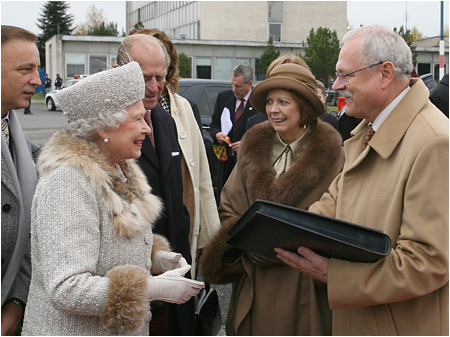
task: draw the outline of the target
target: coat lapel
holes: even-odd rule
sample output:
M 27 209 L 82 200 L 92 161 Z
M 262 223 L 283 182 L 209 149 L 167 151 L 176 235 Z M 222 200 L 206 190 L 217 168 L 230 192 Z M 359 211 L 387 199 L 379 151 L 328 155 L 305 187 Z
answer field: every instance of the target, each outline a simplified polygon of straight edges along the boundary
M 152 122 L 154 126 L 155 147 L 158 154 L 160 167 L 160 172 L 162 178 L 167 174 L 171 161 L 172 153 L 170 146 L 167 141 L 170 137 L 169 127 L 167 122 L 165 114 L 171 118 L 171 116 L 164 110 L 158 106 L 152 110 Z

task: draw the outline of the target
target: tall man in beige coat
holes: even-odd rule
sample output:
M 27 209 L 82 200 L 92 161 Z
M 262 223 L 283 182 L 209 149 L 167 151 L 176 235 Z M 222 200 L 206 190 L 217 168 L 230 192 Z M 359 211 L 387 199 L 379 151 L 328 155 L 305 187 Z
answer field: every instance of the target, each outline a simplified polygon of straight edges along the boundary
M 328 284 L 328 301 L 333 313 L 333 335 L 449 335 L 448 289 L 449 207 L 448 134 L 448 120 L 428 99 L 428 90 L 420 79 L 410 79 L 412 66 L 410 50 L 402 38 L 384 27 L 362 27 L 346 34 L 336 67 L 338 73 L 334 88 L 347 98 L 346 112 L 351 116 L 365 119 L 352 132 L 352 137 L 344 143 L 346 161 L 343 170 L 320 200 L 312 205 L 308 210 L 384 231 L 390 237 L 392 244 L 390 255 L 374 263 L 358 263 L 322 257 L 305 247 L 298 247 L 299 255 L 277 249 L 278 257 L 296 269 Z M 376 131 L 363 150 L 363 144 L 370 127 Z

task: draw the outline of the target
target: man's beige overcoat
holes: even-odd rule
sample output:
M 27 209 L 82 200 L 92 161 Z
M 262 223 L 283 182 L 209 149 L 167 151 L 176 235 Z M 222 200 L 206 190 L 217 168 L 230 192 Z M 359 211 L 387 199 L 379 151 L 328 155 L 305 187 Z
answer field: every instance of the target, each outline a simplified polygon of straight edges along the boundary
M 449 187 L 449 162 L 448 119 L 428 100 L 429 92 L 421 80 L 413 79 L 410 83 L 411 89 L 382 124 L 364 151 L 361 146 L 367 130 L 367 122 L 363 121 L 353 132 L 353 137 L 344 143 L 346 161 L 342 174 L 338 176 L 322 199 L 311 206 L 309 210 L 380 230 L 389 235 L 392 242 L 392 250 L 389 256 L 371 264 L 346 262 L 342 260 L 330 259 L 328 275 L 328 298 L 333 314 L 333 335 L 448 335 L 448 309 Z

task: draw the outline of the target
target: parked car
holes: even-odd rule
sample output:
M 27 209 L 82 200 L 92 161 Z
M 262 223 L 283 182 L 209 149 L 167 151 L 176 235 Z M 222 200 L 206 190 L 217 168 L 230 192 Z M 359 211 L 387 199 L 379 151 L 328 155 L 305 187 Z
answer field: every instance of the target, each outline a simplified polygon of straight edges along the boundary
M 72 79 L 74 80 L 69 80 L 62 85 L 60 89 L 56 90 L 53 90 L 48 92 L 45 97 L 45 103 L 49 111 L 54 111 L 57 109 L 59 110 L 60 108 L 58 103 L 57 94 L 59 91 L 64 89 L 77 83 L 81 79 Z
M 336 106 L 338 101 L 339 95 L 340 94 L 336 91 L 329 89 L 327 90 L 326 91 L 326 102 L 332 106 Z
M 209 131 L 216 100 L 218 94 L 223 91 L 232 89 L 231 81 L 226 81 L 202 79 L 181 79 L 179 82 L 178 94 L 195 103 L 198 107 L 200 112 L 202 128 L 202 132 L 208 160 L 213 186 L 215 188 L 217 181 L 217 158 L 213 150 L 213 141 Z
M 199 109 L 201 117 L 203 133 L 204 138 L 206 138 L 212 141 L 209 130 L 217 96 L 220 92 L 231 89 L 231 81 L 226 81 L 202 79 L 181 79 L 179 82 L 178 94 L 196 103 Z

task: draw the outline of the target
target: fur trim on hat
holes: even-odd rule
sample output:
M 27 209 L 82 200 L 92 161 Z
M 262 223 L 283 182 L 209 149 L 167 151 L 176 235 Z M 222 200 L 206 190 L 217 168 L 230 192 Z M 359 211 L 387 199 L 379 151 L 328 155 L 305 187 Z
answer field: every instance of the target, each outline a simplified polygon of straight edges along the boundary
M 106 275 L 110 280 L 107 298 L 103 315 L 100 317 L 104 328 L 116 334 L 121 334 L 128 335 L 143 325 L 149 313 L 149 303 L 147 293 L 147 280 L 150 275 L 144 268 L 128 265 L 116 267 L 110 270 Z
M 73 136 L 69 130 L 63 129 L 54 134 L 44 147 L 37 164 L 39 173 L 42 176 L 60 166 L 69 165 L 82 171 L 102 200 L 109 215 L 111 223 L 117 235 L 131 238 L 142 234 L 157 220 L 162 210 L 162 203 L 159 198 L 151 193 L 151 188 L 148 184 L 145 176 L 134 160 L 124 160 L 118 163 L 127 181 L 122 181 L 121 176 L 116 168 L 108 164 L 105 156 L 94 142 Z

